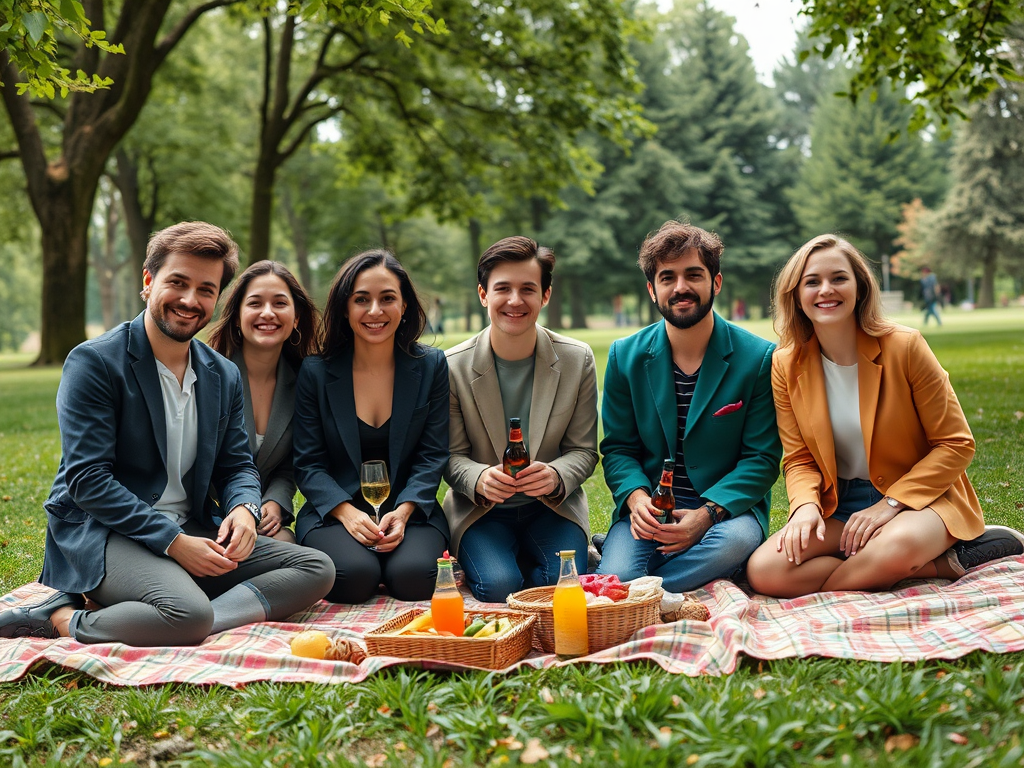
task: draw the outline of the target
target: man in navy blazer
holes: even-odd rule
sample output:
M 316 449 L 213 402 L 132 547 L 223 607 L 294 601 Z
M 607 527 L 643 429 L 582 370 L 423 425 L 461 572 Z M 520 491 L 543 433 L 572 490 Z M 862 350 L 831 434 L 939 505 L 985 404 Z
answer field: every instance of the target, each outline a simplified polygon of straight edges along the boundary
M 320 599 L 333 585 L 333 565 L 322 554 L 256 535 L 261 503 L 260 482 L 247 442 L 240 375 L 236 366 L 193 338 L 210 320 L 221 289 L 231 280 L 238 265 L 238 248 L 225 231 L 203 222 L 186 222 L 153 234 L 148 246 L 141 294 L 148 307 L 139 317 L 75 348 L 67 358 L 56 400 L 63 455 L 46 506 L 48 517 L 42 582 L 60 591 L 40 605 L 0 613 L 0 637 L 67 636 L 84 643 L 121 642 L 137 646 L 197 644 L 212 633 L 257 621 L 282 619 Z M 223 506 L 217 511 L 207 495 L 211 482 Z M 84 611 L 83 593 L 98 607 Z

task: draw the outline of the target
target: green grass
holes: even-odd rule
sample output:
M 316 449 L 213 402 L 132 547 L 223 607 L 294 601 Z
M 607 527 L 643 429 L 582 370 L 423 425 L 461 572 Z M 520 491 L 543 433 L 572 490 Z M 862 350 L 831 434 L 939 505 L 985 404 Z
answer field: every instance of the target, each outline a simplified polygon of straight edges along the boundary
M 531 738 L 549 753 L 540 765 L 721 766 L 853 765 L 858 766 L 1024 766 L 1024 653 L 999 656 L 977 653 L 953 663 L 885 664 L 814 659 L 764 663 L 747 659 L 731 677 L 689 679 L 643 664 L 597 666 L 498 675 L 429 673 L 389 669 L 356 686 L 257 684 L 240 691 L 174 685 L 122 690 L 52 668 L 0 688 L 0 765 L 148 765 L 152 759 L 178 765 L 360 765 L 456 766 L 517 764 Z M 1024 310 L 946 312 L 942 330 L 929 329 L 928 340 L 950 375 L 979 444 L 970 473 L 990 522 L 1024 527 Z M 59 376 L 57 369 L 20 369 L 27 359 L 0 356 L 0 498 L 0 591 L 7 592 L 39 575 L 46 518 L 41 509 L 60 456 L 53 402 Z M 587 483 L 595 531 L 606 527 L 611 500 L 599 473 Z M 571 333 L 593 345 L 601 371 L 617 331 L 589 330 Z M 773 502 L 773 529 L 784 519 L 784 494 L 780 481 Z M 746 324 L 771 339 L 767 322 Z M 465 337 L 446 336 L 446 346 Z

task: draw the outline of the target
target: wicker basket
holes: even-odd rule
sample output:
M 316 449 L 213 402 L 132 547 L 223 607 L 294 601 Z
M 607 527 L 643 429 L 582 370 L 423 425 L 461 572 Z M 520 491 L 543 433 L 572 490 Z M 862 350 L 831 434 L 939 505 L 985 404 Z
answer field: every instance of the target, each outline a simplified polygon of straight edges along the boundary
M 628 598 L 614 603 L 587 606 L 589 652 L 594 653 L 624 643 L 638 630 L 651 625 L 660 623 L 660 606 L 662 590 L 658 590 L 647 597 L 639 599 Z M 554 653 L 553 598 L 555 586 L 545 586 L 523 590 L 510 595 L 507 602 L 511 609 L 537 616 L 537 621 L 533 635 L 534 647 L 546 653 Z
M 426 659 L 494 670 L 505 669 L 526 656 L 530 649 L 535 619 L 534 615 L 504 610 L 479 611 L 480 615 L 493 618 L 504 616 L 511 620 L 512 629 L 499 637 L 488 638 L 398 635 L 393 633 L 410 622 L 426 610 L 422 608 L 414 608 L 400 614 L 366 633 L 365 638 L 369 655 L 388 656 L 410 659 Z

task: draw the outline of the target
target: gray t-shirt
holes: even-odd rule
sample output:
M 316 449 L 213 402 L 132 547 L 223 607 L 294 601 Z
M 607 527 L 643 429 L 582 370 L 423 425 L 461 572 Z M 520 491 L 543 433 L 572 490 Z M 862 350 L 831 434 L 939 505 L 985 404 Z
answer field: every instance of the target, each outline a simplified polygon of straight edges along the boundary
M 494 354 L 494 359 L 504 413 L 504 417 L 506 428 L 510 418 L 518 417 L 521 421 L 524 442 L 529 448 L 529 424 L 535 366 L 535 355 L 516 361 L 507 361 Z M 516 494 L 499 506 L 506 507 L 517 507 L 537 500 L 524 494 Z

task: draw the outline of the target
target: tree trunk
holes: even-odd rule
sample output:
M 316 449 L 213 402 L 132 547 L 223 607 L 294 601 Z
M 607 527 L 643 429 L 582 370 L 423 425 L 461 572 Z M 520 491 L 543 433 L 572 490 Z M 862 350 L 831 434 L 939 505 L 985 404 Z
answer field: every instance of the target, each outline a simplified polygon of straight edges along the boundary
M 99 291 L 104 329 L 109 330 L 117 323 L 116 308 L 116 284 L 120 266 L 117 262 L 116 241 L 119 218 L 115 193 L 111 190 L 107 203 L 102 244 L 96 243 L 96 257 L 93 262 Z
M 978 308 L 993 308 L 995 305 L 995 281 L 997 261 L 997 253 L 995 247 L 989 246 L 986 249 L 982 265 L 983 269 L 977 304 Z
M 468 223 L 469 247 L 471 264 L 476 265 L 482 252 L 482 224 L 477 218 L 471 218 Z M 474 269 L 473 291 L 471 295 L 467 295 L 465 320 L 467 333 L 472 330 L 472 317 L 475 310 L 481 313 L 481 328 L 486 327 L 488 320 L 486 311 L 475 297 L 477 293 L 476 287 L 478 283 L 475 278 L 476 270 Z
M 154 178 L 152 188 L 152 198 L 149 202 L 149 212 L 143 210 L 138 177 L 138 165 L 122 147 L 115 152 L 117 170 L 114 181 L 120 193 L 130 251 L 130 280 L 141 288 L 143 266 L 145 259 L 148 239 L 155 225 L 158 186 Z M 128 315 L 132 317 L 144 309 L 144 304 L 135 291 L 129 296 L 131 307 L 135 310 Z
M 309 252 L 307 222 L 296 210 L 290 189 L 286 186 L 282 193 L 282 204 L 291 229 L 292 241 L 296 256 L 300 281 L 307 291 L 313 291 L 311 270 L 309 260 Z
M 563 305 L 564 281 L 557 275 L 553 275 L 552 279 L 550 300 L 547 306 L 547 327 L 553 330 L 561 330 L 563 327 Z
M 570 301 L 571 323 L 571 329 L 584 329 L 587 327 L 586 320 L 586 309 L 583 280 L 578 276 L 571 276 L 568 280 Z
M 41 349 L 34 365 L 48 365 L 61 364 L 69 352 L 86 338 L 85 326 L 88 253 L 88 226 L 96 182 L 75 194 L 68 182 L 58 186 L 54 185 L 46 208 L 37 210 L 41 228 L 42 256 Z
M 276 173 L 276 162 L 271 153 L 276 154 L 275 150 L 265 151 L 261 150 L 254 175 L 250 227 L 250 238 L 247 264 L 251 265 L 258 261 L 270 258 L 271 219 L 273 207 L 274 185 Z

